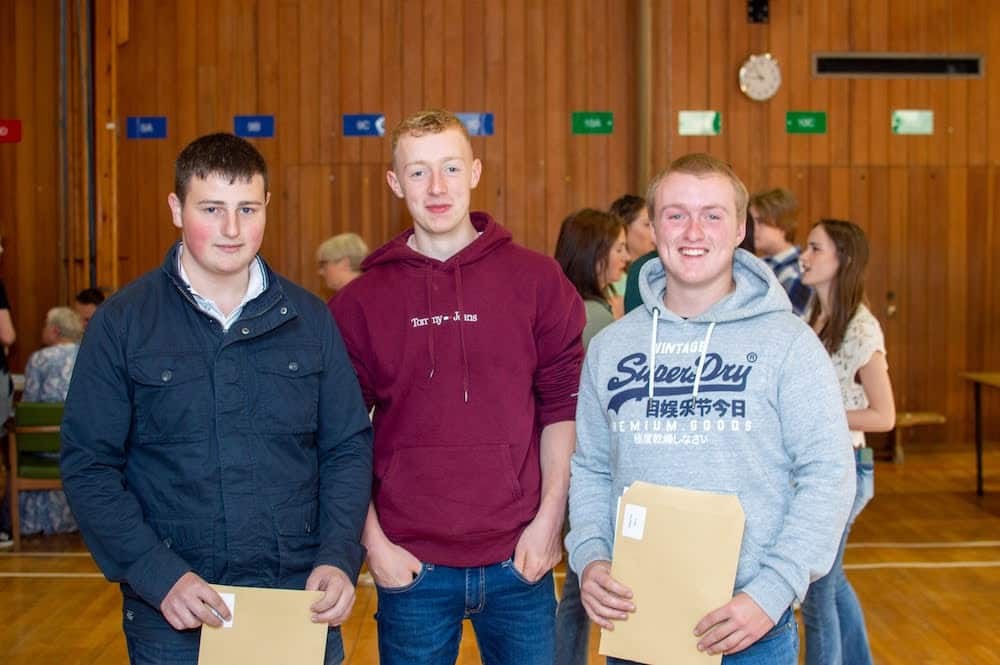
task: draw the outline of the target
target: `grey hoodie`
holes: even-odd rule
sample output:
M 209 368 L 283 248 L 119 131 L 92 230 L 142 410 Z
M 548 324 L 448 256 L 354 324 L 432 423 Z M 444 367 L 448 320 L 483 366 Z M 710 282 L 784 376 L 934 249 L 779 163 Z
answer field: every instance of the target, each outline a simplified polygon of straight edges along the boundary
M 855 471 L 845 413 L 830 358 L 811 329 L 792 313 L 788 297 L 769 267 L 749 253 L 737 249 L 733 272 L 736 288 L 707 311 L 685 320 L 664 307 L 666 276 L 661 261 L 649 261 L 640 271 L 639 284 L 643 305 L 594 336 L 586 355 L 577 407 L 577 448 L 573 457 L 570 493 L 570 531 L 566 541 L 572 569 L 579 573 L 594 560 L 611 560 L 615 506 L 625 487 L 637 480 L 684 488 L 737 495 L 747 516 L 734 592 L 746 592 L 776 622 L 795 598 L 802 599 L 810 582 L 829 572 L 855 495 Z M 647 379 L 653 366 L 653 386 Z

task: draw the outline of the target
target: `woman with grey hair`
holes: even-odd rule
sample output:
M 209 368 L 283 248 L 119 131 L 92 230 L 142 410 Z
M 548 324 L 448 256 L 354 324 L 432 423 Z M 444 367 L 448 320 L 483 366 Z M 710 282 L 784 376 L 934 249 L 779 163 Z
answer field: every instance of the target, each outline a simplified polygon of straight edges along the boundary
M 25 387 L 22 398 L 24 402 L 61 402 L 65 400 L 83 332 L 83 321 L 75 311 L 68 307 L 55 307 L 48 311 L 42 333 L 43 347 L 30 355 L 25 370 Z M 78 530 L 63 491 L 39 491 L 22 491 L 19 496 L 21 535 L 64 533 Z
M 323 277 L 326 287 L 335 292 L 340 290 L 361 273 L 361 264 L 369 252 L 368 248 L 364 240 L 358 235 L 354 233 L 342 233 L 328 239 L 318 246 L 316 256 L 319 267 L 318 272 Z

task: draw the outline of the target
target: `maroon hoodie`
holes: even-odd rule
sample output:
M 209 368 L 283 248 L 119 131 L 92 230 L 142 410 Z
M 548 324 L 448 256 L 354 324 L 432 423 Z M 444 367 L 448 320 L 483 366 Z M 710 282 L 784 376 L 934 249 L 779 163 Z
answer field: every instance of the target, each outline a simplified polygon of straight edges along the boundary
M 444 263 L 409 248 L 410 229 L 367 257 L 363 270 L 330 304 L 356 370 L 367 405 L 375 407 L 374 504 L 387 537 L 425 562 L 460 567 L 494 564 L 511 556 L 522 531 L 538 511 L 541 483 L 539 443 L 541 429 L 552 423 L 574 420 L 582 352 L 581 335 L 585 320 L 583 303 L 554 260 L 514 244 L 509 232 L 484 213 L 471 213 L 472 223 L 482 235 Z

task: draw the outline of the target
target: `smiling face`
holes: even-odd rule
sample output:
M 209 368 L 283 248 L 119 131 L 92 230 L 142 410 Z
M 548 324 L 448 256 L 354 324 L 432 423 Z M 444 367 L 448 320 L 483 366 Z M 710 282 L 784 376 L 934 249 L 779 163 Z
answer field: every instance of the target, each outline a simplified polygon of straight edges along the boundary
M 440 132 L 419 135 L 407 134 L 400 137 L 394 153 L 393 169 L 387 172 L 387 182 L 394 193 L 405 201 L 414 222 L 414 230 L 420 240 L 425 238 L 435 242 L 447 241 L 452 238 L 463 238 L 471 231 L 470 208 L 471 192 L 478 184 L 481 171 L 481 162 L 474 158 L 470 143 L 458 128 L 450 128 Z
M 681 316 L 690 316 L 702 312 L 723 297 L 733 288 L 732 267 L 734 250 L 742 240 L 745 230 L 745 217 L 738 217 L 735 190 L 731 181 L 725 176 L 714 174 L 699 176 L 674 171 L 658 185 L 654 198 L 654 228 L 657 250 L 667 274 L 666 305 Z
M 211 285 L 231 284 L 248 278 L 248 269 L 261 244 L 266 220 L 265 210 L 269 197 L 261 175 L 255 175 L 248 181 L 211 174 L 206 178 L 195 176 L 189 180 L 183 204 L 174 192 L 168 198 L 174 225 L 181 230 L 184 247 L 181 262 L 193 286 L 199 290 L 211 290 Z
M 805 285 L 816 288 L 827 289 L 833 282 L 840 267 L 840 262 L 836 246 L 821 223 L 810 231 L 806 246 L 800 256 L 800 265 L 802 269 L 801 282 Z

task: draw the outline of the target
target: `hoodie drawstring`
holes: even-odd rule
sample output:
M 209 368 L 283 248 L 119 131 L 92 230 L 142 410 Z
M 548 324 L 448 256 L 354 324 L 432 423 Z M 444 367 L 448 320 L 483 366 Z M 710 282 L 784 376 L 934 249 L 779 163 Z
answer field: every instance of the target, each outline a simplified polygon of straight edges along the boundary
M 654 396 L 654 383 L 657 334 L 658 336 L 658 321 L 660 314 L 659 308 L 652 307 L 652 329 L 650 341 L 650 348 L 648 358 L 648 399 L 652 400 Z M 702 350 L 696 364 L 696 374 L 693 388 L 692 401 L 697 399 L 699 392 L 702 372 L 710 341 L 716 322 L 712 320 L 709 324 L 702 345 Z
M 436 368 L 434 338 L 434 326 L 430 325 L 428 332 L 428 347 L 430 367 L 428 378 L 429 380 L 433 378 Z M 425 276 L 428 317 L 433 316 L 432 301 L 432 266 L 428 263 L 426 266 Z
M 703 344 L 702 352 L 698 360 L 696 371 L 696 376 L 693 390 L 692 401 L 693 402 L 697 399 L 700 385 L 702 370 L 707 353 L 708 347 L 716 322 L 712 321 L 709 325 Z
M 650 342 L 650 351 L 648 357 L 648 399 L 652 400 L 654 393 L 654 380 L 656 349 L 656 345 L 658 330 L 658 322 L 660 311 L 658 307 L 653 307 L 652 312 L 652 330 Z
M 470 376 L 464 332 L 464 310 L 463 293 L 461 273 L 461 268 L 460 264 L 456 264 L 455 269 L 455 278 L 457 305 L 458 325 L 463 366 L 463 394 L 465 403 L 469 403 L 470 380 Z

